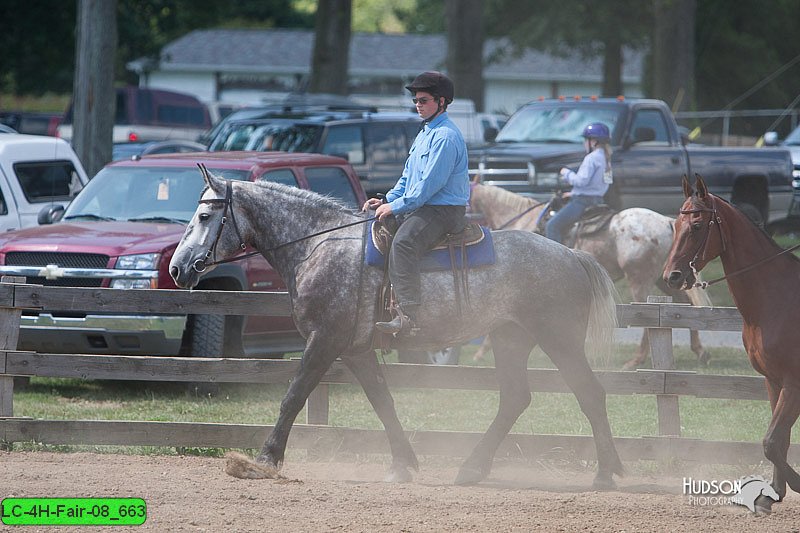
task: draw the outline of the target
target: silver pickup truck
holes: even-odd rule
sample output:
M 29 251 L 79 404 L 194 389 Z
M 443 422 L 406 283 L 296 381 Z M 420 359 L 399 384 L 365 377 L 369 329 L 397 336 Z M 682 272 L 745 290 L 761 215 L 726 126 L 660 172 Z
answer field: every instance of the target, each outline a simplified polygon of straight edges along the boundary
M 79 159 L 68 143 L 55 137 L 5 133 L 0 135 L 0 232 L 8 231 L 38 225 L 40 212 L 67 205 L 89 180 Z
M 792 161 L 788 151 L 781 148 L 743 148 L 711 147 L 689 144 L 664 101 L 648 99 L 625 99 L 587 98 L 583 99 L 546 99 L 529 103 L 515 113 L 493 141 L 469 152 L 471 176 L 480 175 L 484 182 L 545 200 L 558 190 L 567 190 L 568 186 L 559 180 L 558 170 L 563 167 L 577 168 L 584 157 L 582 131 L 587 124 L 597 122 L 606 124 L 611 132 L 613 184 L 606 196 L 607 202 L 615 208 L 643 207 L 675 217 L 683 201 L 681 176 L 700 174 L 713 192 L 737 205 L 755 221 L 778 225 L 786 219 L 792 199 Z

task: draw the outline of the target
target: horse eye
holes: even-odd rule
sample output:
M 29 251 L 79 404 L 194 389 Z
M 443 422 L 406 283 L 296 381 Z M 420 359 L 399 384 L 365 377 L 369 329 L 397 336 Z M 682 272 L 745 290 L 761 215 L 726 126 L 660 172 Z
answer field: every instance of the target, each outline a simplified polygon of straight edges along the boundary
M 199 220 L 202 221 L 207 221 L 210 217 L 211 216 L 207 213 L 200 213 L 199 216 Z
M 692 229 L 695 231 L 699 231 L 702 227 L 702 223 L 700 222 L 696 222 L 692 223 Z

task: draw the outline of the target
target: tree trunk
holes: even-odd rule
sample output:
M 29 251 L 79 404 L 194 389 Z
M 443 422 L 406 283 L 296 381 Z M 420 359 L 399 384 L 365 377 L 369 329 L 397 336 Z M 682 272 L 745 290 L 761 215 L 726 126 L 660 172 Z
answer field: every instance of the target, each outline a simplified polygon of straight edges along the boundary
M 653 97 L 666 101 L 671 107 L 673 112 L 692 109 L 694 105 L 694 55 L 696 0 L 655 0 L 655 30 L 653 50 Z
M 79 0 L 76 37 L 76 64 L 73 91 L 73 134 L 71 142 L 88 175 L 92 177 L 107 163 L 112 160 L 113 129 L 115 113 L 114 70 L 117 45 L 117 35 L 116 0 Z
M 309 93 L 328 93 L 342 95 L 348 95 L 349 48 L 350 50 L 351 31 L 352 0 L 318 0 L 315 27 L 315 39 L 313 51 L 311 77 L 309 87 Z
M 604 43 L 603 69 L 602 96 L 606 96 L 613 97 L 624 94 L 624 86 L 622 80 L 622 67 L 623 63 L 622 48 L 621 41 L 617 38 L 611 38 Z
M 454 81 L 456 98 L 472 99 L 478 112 L 484 111 L 483 53 L 484 41 L 484 0 L 445 0 L 445 18 L 448 45 L 446 62 L 448 75 Z

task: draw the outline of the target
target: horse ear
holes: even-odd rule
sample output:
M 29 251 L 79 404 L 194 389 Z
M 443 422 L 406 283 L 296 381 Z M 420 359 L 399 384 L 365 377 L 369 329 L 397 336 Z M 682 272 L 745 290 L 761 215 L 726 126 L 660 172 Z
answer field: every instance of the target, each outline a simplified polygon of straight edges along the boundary
M 198 163 L 197 165 L 202 175 L 205 182 L 208 187 L 216 192 L 221 193 L 224 189 L 224 180 L 212 174 L 203 163 Z
M 708 195 L 708 190 L 706 185 L 703 179 L 699 174 L 695 174 L 696 180 L 697 196 L 700 198 L 704 198 Z
M 694 192 L 686 174 L 685 173 L 682 177 L 682 184 L 684 193 L 686 198 L 688 198 L 692 196 Z

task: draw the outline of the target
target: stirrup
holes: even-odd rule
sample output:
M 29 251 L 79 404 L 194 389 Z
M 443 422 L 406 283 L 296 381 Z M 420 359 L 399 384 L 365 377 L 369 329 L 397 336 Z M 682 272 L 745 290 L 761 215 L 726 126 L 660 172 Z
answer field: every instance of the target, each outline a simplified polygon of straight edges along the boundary
M 418 330 L 415 326 L 414 321 L 402 312 L 399 312 L 391 321 L 385 322 L 377 322 L 375 325 L 376 329 L 386 334 L 391 334 L 396 337 L 401 335 L 404 336 L 414 336 Z

